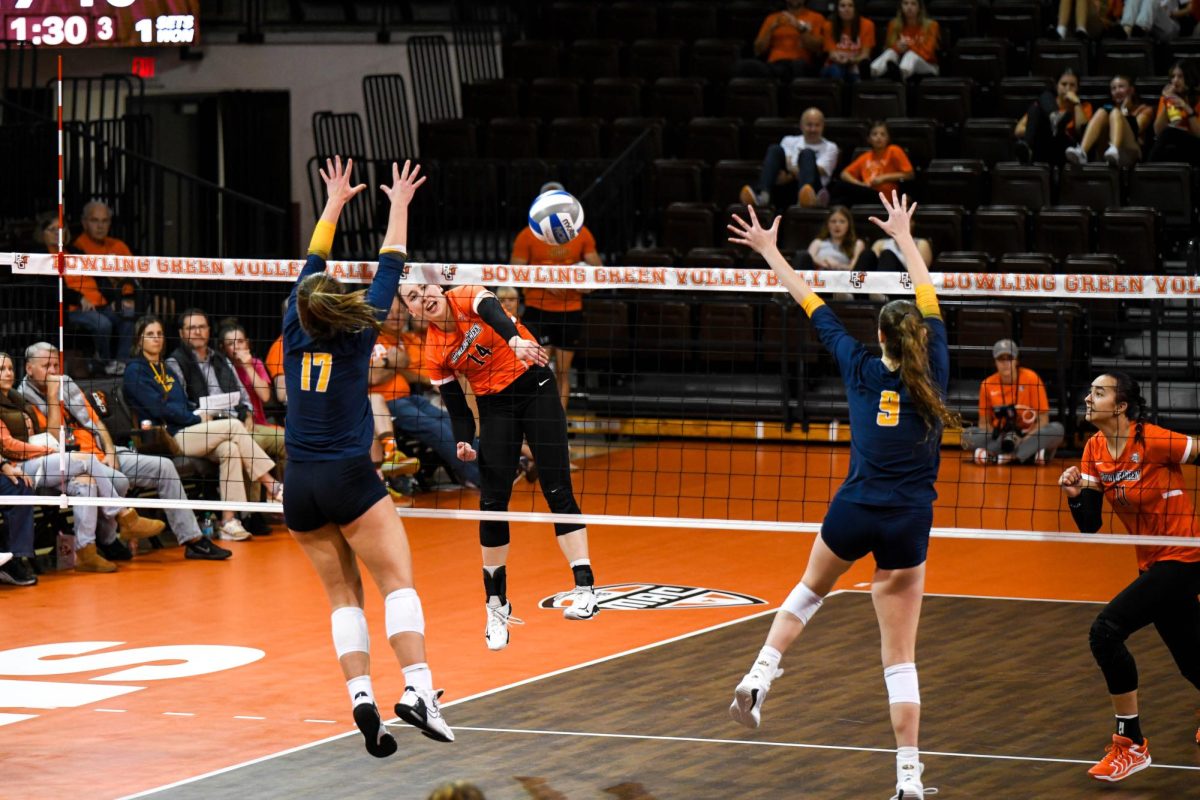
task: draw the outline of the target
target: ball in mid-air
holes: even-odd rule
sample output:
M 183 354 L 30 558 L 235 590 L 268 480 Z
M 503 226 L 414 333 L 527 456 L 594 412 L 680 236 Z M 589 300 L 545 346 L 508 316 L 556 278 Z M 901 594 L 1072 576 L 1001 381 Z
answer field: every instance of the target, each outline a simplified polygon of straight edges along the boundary
M 583 227 L 584 213 L 582 206 L 574 196 L 564 190 L 555 189 L 542 193 L 533 202 L 528 213 L 528 224 L 535 237 L 548 244 L 566 244 L 576 237 Z

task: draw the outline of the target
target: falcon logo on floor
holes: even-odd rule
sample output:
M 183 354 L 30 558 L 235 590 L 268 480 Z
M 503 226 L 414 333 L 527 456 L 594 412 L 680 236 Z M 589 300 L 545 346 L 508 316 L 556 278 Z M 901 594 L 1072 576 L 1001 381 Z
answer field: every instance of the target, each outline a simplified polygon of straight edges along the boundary
M 766 604 L 765 600 L 748 595 L 721 590 L 696 587 L 647 583 L 632 583 L 595 587 L 600 609 L 627 610 L 695 609 L 722 608 Z M 556 595 L 545 598 L 539 603 L 539 607 L 545 609 L 563 608 L 565 604 Z

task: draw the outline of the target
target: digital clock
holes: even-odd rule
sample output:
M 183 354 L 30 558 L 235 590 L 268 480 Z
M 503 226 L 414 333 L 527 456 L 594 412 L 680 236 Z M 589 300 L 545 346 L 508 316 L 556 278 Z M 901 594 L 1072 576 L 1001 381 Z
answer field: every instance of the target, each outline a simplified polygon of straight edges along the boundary
M 199 0 L 0 0 L 3 28 L 0 40 L 27 43 L 36 47 L 113 46 L 117 47 L 178 46 L 194 45 L 198 43 Z

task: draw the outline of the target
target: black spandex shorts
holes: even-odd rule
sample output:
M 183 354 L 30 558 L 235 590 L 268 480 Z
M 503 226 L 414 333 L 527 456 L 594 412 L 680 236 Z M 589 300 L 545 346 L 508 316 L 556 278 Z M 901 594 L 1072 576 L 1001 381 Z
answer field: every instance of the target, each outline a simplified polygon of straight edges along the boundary
M 533 334 L 542 345 L 575 351 L 582 343 L 583 311 L 553 312 L 527 306 L 521 321 Z
M 284 517 L 289 530 L 302 533 L 313 531 L 327 524 L 345 525 L 356 520 L 381 499 L 387 497 L 387 492 L 368 454 L 330 461 L 289 462 L 284 481 Z
M 869 553 L 873 553 L 878 569 L 900 569 L 918 566 L 926 560 L 932 520 L 932 506 L 912 507 L 887 507 L 866 505 L 835 498 L 829 507 L 821 528 L 821 538 L 837 557 L 846 561 L 856 561 Z

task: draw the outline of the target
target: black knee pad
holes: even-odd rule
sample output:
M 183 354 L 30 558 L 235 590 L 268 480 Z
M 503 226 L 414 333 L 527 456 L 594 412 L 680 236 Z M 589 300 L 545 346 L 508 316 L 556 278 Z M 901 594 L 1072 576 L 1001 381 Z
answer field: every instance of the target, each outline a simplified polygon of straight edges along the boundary
M 1089 633 L 1089 644 L 1094 657 L 1104 675 L 1110 694 L 1124 694 L 1136 690 L 1138 686 L 1137 664 L 1125 644 L 1128 634 L 1123 627 L 1102 613 L 1094 622 Z
M 568 483 L 558 486 L 543 486 L 543 492 L 549 508 L 552 513 L 568 515 L 579 515 L 581 511 L 577 503 L 572 490 Z M 554 523 L 556 536 L 562 536 L 584 528 L 584 523 L 580 522 Z
M 480 524 L 480 544 L 485 547 L 499 547 L 509 544 L 510 540 L 509 525 L 508 521 L 490 520 L 482 520 Z M 489 496 L 485 494 L 480 500 L 480 510 L 485 511 L 506 511 L 508 506 L 507 498 Z

